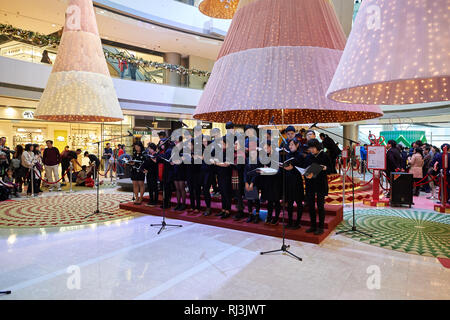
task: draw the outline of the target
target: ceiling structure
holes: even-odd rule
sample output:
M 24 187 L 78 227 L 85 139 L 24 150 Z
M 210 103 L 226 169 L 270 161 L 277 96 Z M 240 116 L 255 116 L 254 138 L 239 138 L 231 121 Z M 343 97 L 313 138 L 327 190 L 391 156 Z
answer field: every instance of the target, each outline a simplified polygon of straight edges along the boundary
M 178 52 L 185 56 L 192 55 L 213 60 L 217 58 L 218 53 L 223 42 L 222 37 L 198 34 L 161 26 L 157 23 L 153 23 L 144 19 L 137 19 L 127 16 L 121 12 L 115 12 L 111 9 L 101 8 L 95 5 L 96 16 L 100 35 L 104 39 L 161 52 Z M 64 24 L 64 14 L 67 7 L 67 0 L 50 0 L 40 1 L 16 0 L 3 3 L 0 9 L 0 23 L 9 24 L 22 29 L 34 31 L 45 34 L 51 34 L 61 29 Z

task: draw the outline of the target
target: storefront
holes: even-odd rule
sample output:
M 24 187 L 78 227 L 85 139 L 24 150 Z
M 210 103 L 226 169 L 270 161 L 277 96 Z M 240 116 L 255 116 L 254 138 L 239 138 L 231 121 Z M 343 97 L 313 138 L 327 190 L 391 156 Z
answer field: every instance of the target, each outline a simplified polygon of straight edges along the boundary
M 19 144 L 24 145 L 28 143 L 34 143 L 45 147 L 45 140 L 53 140 L 55 145 L 61 152 L 67 145 L 73 150 L 79 149 L 97 154 L 97 147 L 95 142 L 104 140 L 111 141 L 111 145 L 124 144 L 131 147 L 132 141 L 132 137 L 120 137 L 126 135 L 128 130 L 132 130 L 133 126 L 133 116 L 125 116 L 123 121 L 114 123 L 80 123 L 48 122 L 42 121 L 34 118 L 34 109 L 28 108 L 0 106 L 0 136 L 7 137 L 7 145 L 12 148 Z M 118 137 L 122 138 L 113 139 Z

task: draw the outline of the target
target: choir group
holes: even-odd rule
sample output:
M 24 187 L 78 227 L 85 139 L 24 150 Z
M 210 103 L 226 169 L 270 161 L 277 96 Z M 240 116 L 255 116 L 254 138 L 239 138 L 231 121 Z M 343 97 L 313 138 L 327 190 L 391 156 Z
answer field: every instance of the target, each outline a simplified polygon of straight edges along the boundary
M 127 163 L 131 168 L 131 176 L 137 205 L 142 205 L 146 179 L 149 193 L 149 206 L 156 206 L 160 189 L 163 193 L 163 202 L 161 208 L 168 209 L 174 191 L 177 199 L 176 211 L 187 211 L 200 214 L 202 210 L 201 203 L 202 195 L 206 205 L 203 216 L 211 216 L 211 191 L 214 190 L 220 194 L 222 210 L 215 215 L 225 220 L 230 217 L 233 199 L 235 200 L 237 212 L 233 218 L 239 220 L 245 218 L 244 207 L 244 199 L 247 203 L 248 214 L 247 223 L 256 223 L 260 221 L 259 213 L 262 202 L 267 202 L 267 216 L 264 223 L 271 225 L 278 225 L 283 202 L 288 214 L 287 229 L 301 229 L 301 221 L 304 205 L 306 201 L 311 221 L 310 227 L 306 232 L 318 235 L 323 233 L 325 214 L 324 205 L 328 190 L 327 174 L 333 172 L 333 167 L 329 156 L 324 151 L 313 130 L 302 130 L 298 133 L 292 125 L 283 130 L 283 139 L 278 146 L 269 138 L 260 151 L 268 155 L 272 154 L 272 148 L 277 148 L 279 158 L 274 170 L 268 174 L 262 168 L 274 168 L 273 164 L 262 164 L 257 150 L 249 147 L 249 137 L 245 137 L 245 145 L 241 147 L 241 140 L 234 135 L 234 125 L 230 122 L 226 124 L 227 135 L 210 140 L 210 136 L 202 136 L 190 139 L 190 154 L 185 154 L 180 146 L 187 142 L 181 137 L 174 142 L 161 131 L 159 144 L 150 143 L 146 149 L 140 141 L 134 142 L 132 159 Z M 234 159 L 224 161 L 212 160 L 207 162 L 206 157 L 194 153 L 196 143 L 201 145 L 202 150 L 215 141 L 215 148 L 221 148 L 224 156 L 229 148 L 233 148 Z M 189 191 L 190 207 L 186 207 L 186 182 Z M 174 150 L 184 161 L 174 160 Z M 307 170 L 313 166 L 321 168 L 314 173 Z M 237 159 L 245 154 L 243 163 Z M 233 134 L 234 138 L 230 140 L 229 134 Z M 294 221 L 294 210 L 296 209 L 296 217 Z M 246 125 L 246 130 L 252 127 Z

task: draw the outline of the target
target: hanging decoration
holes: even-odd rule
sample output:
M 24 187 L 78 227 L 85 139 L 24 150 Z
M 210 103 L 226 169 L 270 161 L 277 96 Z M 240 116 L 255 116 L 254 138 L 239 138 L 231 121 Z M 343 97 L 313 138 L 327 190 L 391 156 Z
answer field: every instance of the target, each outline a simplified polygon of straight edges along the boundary
M 349 105 L 328 100 L 325 95 L 345 46 L 346 37 L 329 0 L 241 0 L 208 82 L 194 114 L 194 118 L 208 121 L 219 122 L 232 121 L 239 124 L 267 124 L 273 117 L 274 123 L 325 123 L 350 122 L 379 117 L 383 114 L 379 106 Z
M 450 43 L 450 0 L 428 1 L 382 0 L 364 0 L 361 5 L 341 59 L 327 93 L 327 97 L 336 101 L 348 103 L 392 105 L 397 105 L 450 101 L 450 65 L 449 61 Z
M 0 34 L 5 36 L 12 40 L 23 42 L 38 46 L 46 47 L 51 46 L 49 47 L 57 48 L 60 42 L 60 37 L 53 35 L 45 35 L 31 31 L 16 28 L 10 25 L 0 24 Z M 158 69 L 162 69 L 184 75 L 193 75 L 205 77 L 209 77 L 211 73 L 209 71 L 205 71 L 194 69 L 189 69 L 179 65 L 158 62 L 146 60 L 141 58 L 126 56 L 122 53 L 114 53 L 104 50 L 105 58 L 119 59 L 127 61 L 129 63 L 133 63 L 143 67 L 152 67 Z
M 66 13 L 66 20 L 59 47 L 58 53 L 46 86 L 35 112 L 35 118 L 53 121 L 109 122 L 123 121 L 123 115 L 105 59 L 98 31 L 92 0 L 70 0 Z
M 202 0 L 198 7 L 200 12 L 204 14 L 213 18 L 224 19 L 231 19 L 236 11 L 238 6 L 239 0 Z

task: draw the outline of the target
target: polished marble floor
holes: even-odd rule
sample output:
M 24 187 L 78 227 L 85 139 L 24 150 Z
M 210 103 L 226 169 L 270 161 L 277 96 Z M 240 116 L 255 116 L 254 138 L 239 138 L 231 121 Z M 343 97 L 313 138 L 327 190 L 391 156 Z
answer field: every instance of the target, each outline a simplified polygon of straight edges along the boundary
M 281 246 L 281 239 L 173 220 L 168 223 L 181 223 L 183 228 L 169 228 L 160 235 L 156 235 L 158 228 L 149 225 L 161 222 L 159 217 L 137 215 L 135 219 L 77 227 L 38 229 L 0 229 L 0 290 L 13 290 L 10 296 L 1 296 L 0 300 L 13 299 L 252 299 L 260 300 L 271 299 L 450 299 L 450 270 L 443 267 L 436 258 L 425 257 L 393 251 L 361 243 L 339 235 L 332 235 L 320 245 L 289 241 L 292 252 L 302 257 L 303 262 L 278 254 L 260 256 L 259 251 L 277 249 Z

